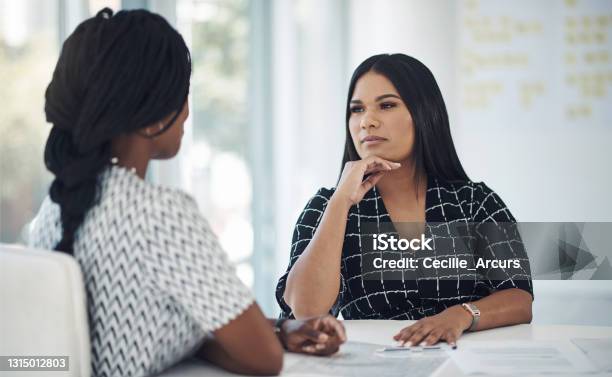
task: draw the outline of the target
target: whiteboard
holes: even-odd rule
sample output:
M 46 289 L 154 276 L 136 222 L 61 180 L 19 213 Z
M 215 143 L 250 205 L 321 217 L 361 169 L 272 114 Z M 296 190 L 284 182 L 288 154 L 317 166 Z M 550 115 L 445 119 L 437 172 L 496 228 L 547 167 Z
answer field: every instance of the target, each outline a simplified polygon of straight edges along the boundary
M 612 0 L 546 0 L 542 1 L 520 0 L 507 1 L 501 0 L 465 0 L 460 3 L 458 15 L 457 74 L 460 124 L 465 127 L 476 126 L 513 128 L 532 127 L 612 127 Z

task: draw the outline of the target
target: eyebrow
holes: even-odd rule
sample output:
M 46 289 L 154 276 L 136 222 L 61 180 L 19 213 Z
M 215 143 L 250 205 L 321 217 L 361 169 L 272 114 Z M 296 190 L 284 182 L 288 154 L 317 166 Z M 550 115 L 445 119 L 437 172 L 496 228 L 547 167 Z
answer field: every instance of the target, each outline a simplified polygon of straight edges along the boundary
M 377 102 L 382 100 L 383 99 L 391 97 L 396 98 L 401 100 L 402 99 L 398 96 L 394 94 L 383 94 L 383 95 L 376 97 L 375 100 Z M 362 103 L 362 101 L 358 99 L 354 100 L 351 100 L 350 103 Z

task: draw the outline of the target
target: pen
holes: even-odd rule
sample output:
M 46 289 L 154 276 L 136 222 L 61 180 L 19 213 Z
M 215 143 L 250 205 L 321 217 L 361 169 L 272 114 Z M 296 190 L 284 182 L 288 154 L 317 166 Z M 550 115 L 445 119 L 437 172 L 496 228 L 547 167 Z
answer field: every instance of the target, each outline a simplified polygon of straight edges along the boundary
M 388 347 L 382 348 L 377 351 L 382 352 L 404 351 L 412 351 L 417 352 L 431 350 L 438 350 L 442 348 L 442 346 L 440 345 L 434 345 L 430 346 L 425 346 L 417 347 L 419 346 L 411 347 L 404 347 L 400 346 L 392 347 Z M 452 345 L 452 349 L 457 349 L 457 345 L 456 344 Z
M 383 348 L 376 350 L 380 352 L 401 351 L 410 351 L 410 348 L 406 347 L 385 347 L 387 348 Z

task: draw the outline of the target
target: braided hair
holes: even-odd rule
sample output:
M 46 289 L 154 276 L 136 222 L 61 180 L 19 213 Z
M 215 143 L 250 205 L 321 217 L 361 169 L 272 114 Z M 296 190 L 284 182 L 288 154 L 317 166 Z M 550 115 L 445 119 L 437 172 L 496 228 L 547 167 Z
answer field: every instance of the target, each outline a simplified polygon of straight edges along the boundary
M 112 10 L 104 8 L 93 17 L 82 22 L 64 43 L 50 83 L 45 94 L 45 118 L 52 126 L 44 152 L 45 166 L 55 176 L 49 190 L 50 199 L 59 205 L 61 213 L 62 237 L 54 249 L 72 254 L 75 235 L 87 212 L 98 200 L 98 176 L 111 162 L 111 141 L 119 135 L 141 129 L 161 120 L 174 112 L 180 113 L 188 95 L 191 70 L 191 55 L 181 35 L 162 17 L 145 10 L 126 10 L 113 14 Z M 174 119 L 155 135 L 162 133 L 174 123 Z

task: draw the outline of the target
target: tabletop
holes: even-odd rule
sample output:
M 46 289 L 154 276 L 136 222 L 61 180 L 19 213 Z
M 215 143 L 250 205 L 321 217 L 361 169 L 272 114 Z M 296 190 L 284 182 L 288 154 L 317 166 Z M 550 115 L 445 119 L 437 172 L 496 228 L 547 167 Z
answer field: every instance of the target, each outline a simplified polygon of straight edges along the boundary
M 468 342 L 500 340 L 539 340 L 544 341 L 567 340 L 574 338 L 612 338 L 612 326 L 579 326 L 557 325 L 539 325 L 523 324 L 476 332 L 463 334 L 457 343 L 458 347 Z M 390 345 L 394 343 L 392 337 L 401 329 L 415 322 L 413 321 L 369 320 L 351 320 L 343 322 L 346 328 L 348 340 L 352 341 L 372 343 L 383 345 Z M 236 376 L 202 361 L 187 361 L 175 367 L 163 374 L 163 377 L 192 377 L 205 375 L 210 376 Z M 437 377 L 462 376 L 461 370 L 456 366 L 454 362 L 449 360 L 432 376 Z M 285 353 L 284 371 L 303 357 L 313 357 L 289 353 Z

